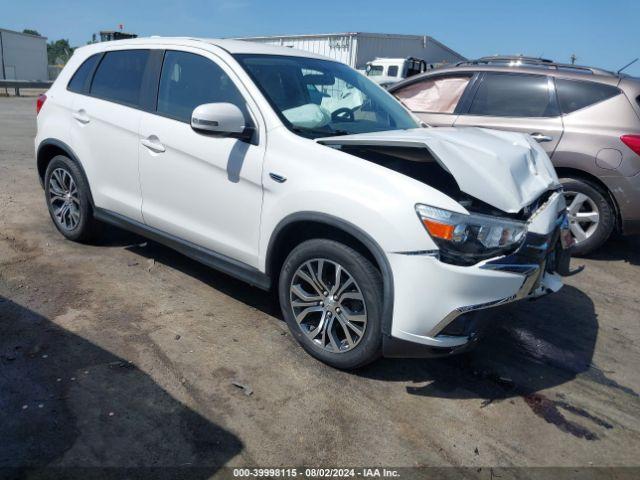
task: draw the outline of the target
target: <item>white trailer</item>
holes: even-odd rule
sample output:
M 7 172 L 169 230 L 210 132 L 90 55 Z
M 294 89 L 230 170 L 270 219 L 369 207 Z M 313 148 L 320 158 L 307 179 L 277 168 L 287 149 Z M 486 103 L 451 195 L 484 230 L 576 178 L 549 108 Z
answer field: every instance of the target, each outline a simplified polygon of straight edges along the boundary
M 289 47 L 307 51 L 325 56 L 347 64 L 354 68 L 362 70 L 366 68 L 367 63 L 377 58 L 403 58 L 412 57 L 424 60 L 428 64 L 437 65 L 460 62 L 466 60 L 466 58 L 428 35 L 409 35 L 354 32 L 349 33 L 293 35 L 250 37 L 244 37 L 238 39 L 255 42 Z

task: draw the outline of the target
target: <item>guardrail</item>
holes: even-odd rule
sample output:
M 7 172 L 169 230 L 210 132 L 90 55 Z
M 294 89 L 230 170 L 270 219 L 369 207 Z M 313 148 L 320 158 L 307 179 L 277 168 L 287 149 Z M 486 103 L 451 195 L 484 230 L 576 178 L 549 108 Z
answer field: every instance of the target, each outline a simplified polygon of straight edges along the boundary
M 20 97 L 20 88 L 48 88 L 52 85 L 53 81 L 37 81 L 15 80 L 4 80 L 0 79 L 0 88 L 11 88 L 15 89 L 15 95 Z

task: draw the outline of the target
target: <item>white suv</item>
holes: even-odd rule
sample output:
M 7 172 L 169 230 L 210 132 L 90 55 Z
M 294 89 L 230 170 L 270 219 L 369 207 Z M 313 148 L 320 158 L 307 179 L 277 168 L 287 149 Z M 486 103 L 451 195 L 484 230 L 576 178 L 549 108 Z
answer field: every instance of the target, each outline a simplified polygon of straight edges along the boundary
M 95 237 L 99 222 L 111 223 L 170 246 L 184 254 L 263 289 L 277 288 L 284 317 L 294 337 L 311 355 L 338 368 L 356 368 L 378 357 L 448 354 L 462 350 L 479 338 L 481 311 L 509 301 L 541 295 L 561 288 L 557 272 L 567 273 L 565 205 L 558 180 L 549 159 L 533 139 L 521 134 L 473 128 L 423 128 L 413 115 L 384 90 L 348 66 L 305 52 L 238 41 L 177 38 L 149 38 L 95 44 L 79 48 L 48 92 L 38 99 L 37 166 L 54 226 L 68 239 L 85 242 Z

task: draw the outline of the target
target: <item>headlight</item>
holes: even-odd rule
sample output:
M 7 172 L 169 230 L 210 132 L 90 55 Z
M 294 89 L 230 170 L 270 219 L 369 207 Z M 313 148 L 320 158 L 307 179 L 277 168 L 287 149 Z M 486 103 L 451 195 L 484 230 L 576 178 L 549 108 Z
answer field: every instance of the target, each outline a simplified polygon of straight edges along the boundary
M 527 231 L 526 223 L 501 218 L 477 214 L 466 215 L 425 205 L 419 204 L 415 206 L 417 213 L 428 233 L 441 250 L 441 261 L 462 265 L 472 265 L 484 259 L 511 252 L 518 248 L 524 239 Z

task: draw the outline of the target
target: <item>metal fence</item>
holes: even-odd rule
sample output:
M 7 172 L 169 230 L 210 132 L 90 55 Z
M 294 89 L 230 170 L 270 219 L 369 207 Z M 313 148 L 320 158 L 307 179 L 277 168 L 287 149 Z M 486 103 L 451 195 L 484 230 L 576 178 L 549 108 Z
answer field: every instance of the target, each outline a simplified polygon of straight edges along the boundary
M 13 80 L 0 80 L 0 87 L 6 90 L 10 88 L 15 90 L 15 95 L 20 97 L 20 89 L 45 89 L 50 87 L 53 82 L 49 81 L 35 81 Z

